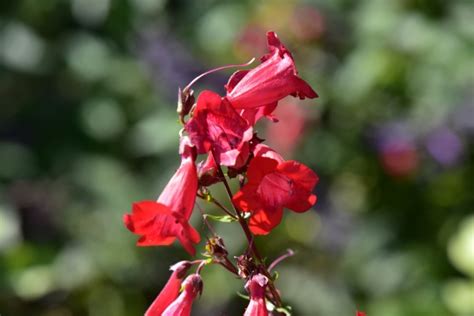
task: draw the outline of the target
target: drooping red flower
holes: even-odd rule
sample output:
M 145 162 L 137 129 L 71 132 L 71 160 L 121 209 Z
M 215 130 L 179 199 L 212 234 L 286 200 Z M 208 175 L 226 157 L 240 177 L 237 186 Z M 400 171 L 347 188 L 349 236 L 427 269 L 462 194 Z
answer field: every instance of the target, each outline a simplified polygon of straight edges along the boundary
M 248 306 L 243 316 L 268 316 L 268 312 L 266 307 L 265 298 L 265 289 L 268 282 L 268 278 L 261 274 L 257 274 L 252 277 L 246 284 L 246 288 L 250 295 L 250 301 Z
M 152 201 L 143 201 L 133 204 L 131 214 L 125 214 L 123 218 L 126 227 L 132 232 L 141 236 L 137 243 L 138 246 L 170 245 L 177 238 L 190 255 L 195 255 L 195 250 L 193 244 L 199 243 L 200 239 L 199 233 L 188 223 L 194 206 L 198 183 L 196 168 L 194 162 L 196 157 L 195 150 L 191 145 L 189 139 L 185 137 L 181 141 L 181 147 L 180 151 L 182 159 L 181 164 L 179 168 L 166 186 L 156 202 Z
M 203 285 L 202 280 L 199 274 L 192 274 L 187 277 L 182 284 L 184 289 L 177 299 L 164 310 L 161 316 L 190 316 L 193 302 L 197 295 L 202 293 Z
M 289 95 L 297 96 L 302 99 L 307 98 L 314 98 L 318 96 L 316 92 L 303 80 L 299 77 L 294 62 L 292 55 L 280 41 L 274 32 L 267 32 L 268 47 L 270 52 L 261 58 L 262 64 L 251 70 L 241 70 L 234 73 L 230 78 L 226 86 L 227 94 L 226 98 L 236 109 L 249 109 L 264 106 L 272 106 L 281 99 Z
M 357 311 L 356 314 L 356 316 L 366 316 L 366 313 L 359 311 Z
M 154 301 L 146 311 L 144 316 L 161 316 L 164 310 L 178 297 L 181 286 L 181 283 L 191 265 L 190 261 L 181 261 L 170 267 L 170 270 L 173 271 L 168 281 L 160 293 Z
M 310 169 L 306 166 L 296 161 L 283 161 L 281 157 L 279 158 L 275 152 L 268 150 L 266 146 L 260 146 L 261 156 L 257 156 L 250 162 L 247 173 L 248 182 L 243 186 L 241 190 L 234 195 L 233 200 L 236 205 L 242 210 L 251 213 L 249 224 L 250 230 L 257 235 L 263 235 L 267 234 L 276 226 L 280 223 L 283 213 L 283 207 L 288 208 L 296 212 L 304 212 L 311 208 L 316 202 L 317 196 L 311 193 L 318 180 L 318 176 Z M 275 159 L 269 157 L 273 155 Z
M 191 142 L 190 138 L 185 136 L 181 138 L 179 152 L 181 156 L 181 165 L 165 187 L 157 200 L 158 203 L 161 203 L 169 207 L 172 211 L 181 215 L 187 220 L 190 218 L 195 202 L 198 185 L 197 172 L 195 164 L 196 156 L 196 149 Z
M 236 111 L 228 102 L 224 100 L 217 94 L 211 91 L 203 91 L 198 98 L 196 107 L 193 113 L 193 117 L 186 123 L 185 128 L 197 150 L 200 155 L 212 151 L 215 155 L 214 157 L 217 163 L 226 166 L 238 168 L 242 166 L 247 160 L 249 153 L 249 146 L 248 142 L 253 136 L 253 129 Z

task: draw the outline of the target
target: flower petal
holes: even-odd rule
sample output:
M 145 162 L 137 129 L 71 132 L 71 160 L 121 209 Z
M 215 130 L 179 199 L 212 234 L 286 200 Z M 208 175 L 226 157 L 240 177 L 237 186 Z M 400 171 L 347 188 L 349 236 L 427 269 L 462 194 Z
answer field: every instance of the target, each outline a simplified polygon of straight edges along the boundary
M 265 235 L 269 233 L 275 227 L 280 223 L 283 215 L 283 211 L 282 207 L 277 209 L 260 209 L 253 212 L 250 218 L 249 223 L 249 227 L 252 233 L 256 235 Z

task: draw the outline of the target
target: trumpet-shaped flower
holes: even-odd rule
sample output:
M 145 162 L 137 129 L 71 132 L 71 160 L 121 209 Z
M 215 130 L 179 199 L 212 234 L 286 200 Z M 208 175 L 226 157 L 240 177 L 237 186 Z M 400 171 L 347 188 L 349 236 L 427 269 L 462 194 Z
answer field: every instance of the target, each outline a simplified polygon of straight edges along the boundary
M 243 119 L 229 103 L 224 100 L 217 94 L 211 91 L 203 91 L 198 98 L 196 107 L 193 113 L 193 117 L 187 122 L 185 128 L 189 135 L 199 154 L 213 152 L 216 163 L 226 166 L 237 168 L 241 167 L 246 162 L 249 155 L 249 146 L 248 141 L 252 140 L 253 134 L 252 128 L 245 119 Z
M 153 302 L 145 313 L 145 316 L 161 316 L 164 310 L 178 297 L 181 286 L 181 283 L 185 276 L 187 271 L 191 267 L 191 263 L 187 261 L 181 261 L 170 267 L 172 273 L 168 281 L 160 293 Z
M 190 316 L 193 303 L 198 294 L 202 294 L 203 285 L 202 280 L 199 274 L 192 274 L 185 279 L 182 285 L 183 290 L 176 300 L 165 309 L 162 316 Z
M 226 86 L 227 93 L 226 98 L 236 109 L 249 109 L 264 106 L 274 107 L 274 103 L 289 95 L 297 96 L 302 99 L 307 98 L 314 98 L 318 96 L 316 92 L 303 80 L 299 77 L 294 62 L 292 55 L 280 41 L 274 32 L 267 32 L 268 47 L 270 52 L 261 58 L 262 63 L 254 69 L 237 71 L 231 76 Z
M 190 143 L 189 139 L 185 137 L 181 142 L 181 155 L 182 159 L 180 167 L 172 177 L 166 186 L 156 202 L 152 201 L 144 201 L 133 204 L 132 213 L 124 215 L 123 219 L 126 226 L 132 232 L 141 236 L 137 243 L 138 246 L 170 245 L 177 238 L 189 254 L 195 255 L 195 250 L 193 244 L 199 243 L 200 239 L 199 233 L 188 223 L 190 217 L 194 206 L 198 184 L 196 168 L 194 161 L 196 157 L 195 150 Z
M 268 316 L 268 312 L 266 307 L 265 298 L 265 290 L 268 282 L 268 278 L 261 274 L 257 274 L 252 277 L 246 284 L 246 288 L 250 295 L 250 301 L 248 306 L 245 311 L 244 316 Z
M 288 208 L 296 212 L 304 212 L 311 208 L 316 202 L 317 196 L 311 193 L 318 180 L 318 176 L 310 169 L 306 166 L 296 161 L 283 161 L 272 151 L 260 146 L 261 156 L 257 156 L 251 161 L 247 172 L 248 182 L 243 186 L 241 190 L 234 195 L 233 200 L 236 205 L 242 210 L 251 213 L 249 224 L 250 230 L 257 235 L 263 235 L 267 234 L 276 226 L 280 223 L 283 213 L 283 207 Z M 273 156 L 277 159 L 268 158 L 268 156 Z

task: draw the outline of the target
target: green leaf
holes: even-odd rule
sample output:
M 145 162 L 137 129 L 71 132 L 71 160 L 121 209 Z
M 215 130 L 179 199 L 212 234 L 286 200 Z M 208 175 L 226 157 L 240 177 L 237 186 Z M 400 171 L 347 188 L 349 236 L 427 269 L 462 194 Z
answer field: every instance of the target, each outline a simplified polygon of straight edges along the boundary
M 279 274 L 278 271 L 275 271 L 272 276 L 272 280 L 275 281 L 279 278 Z
M 226 223 L 234 222 L 238 220 L 237 219 L 228 215 L 220 215 L 222 216 L 208 214 L 204 214 L 205 219 L 206 218 L 209 218 L 216 221 Z

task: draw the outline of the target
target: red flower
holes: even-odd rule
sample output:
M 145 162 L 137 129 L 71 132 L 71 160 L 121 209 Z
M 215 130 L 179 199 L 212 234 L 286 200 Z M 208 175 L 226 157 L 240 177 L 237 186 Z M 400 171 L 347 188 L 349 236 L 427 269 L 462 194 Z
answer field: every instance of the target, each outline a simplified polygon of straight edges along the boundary
M 238 168 L 246 163 L 249 153 L 249 146 L 248 142 L 253 136 L 252 128 L 235 110 L 228 102 L 222 100 L 219 95 L 211 91 L 203 91 L 198 97 L 196 109 L 194 110 L 192 119 L 187 122 L 185 127 L 193 143 L 196 147 L 198 153 L 201 154 L 211 151 L 215 153 L 214 157 L 217 163 L 226 166 Z
M 263 235 L 267 234 L 276 226 L 280 223 L 283 212 L 283 206 L 297 212 L 305 212 L 315 204 L 317 199 L 316 195 L 312 194 L 312 190 L 318 181 L 318 176 L 310 169 L 301 163 L 294 161 L 283 161 L 280 156 L 265 146 L 257 146 L 257 150 L 263 151 L 250 162 L 247 174 L 248 181 L 241 190 L 234 195 L 233 200 L 236 205 L 243 211 L 251 212 L 249 224 L 250 230 L 257 235 Z M 267 158 L 272 155 L 275 159 Z
M 279 154 L 274 150 L 268 146 L 260 143 L 256 145 L 253 151 L 254 157 L 264 157 L 273 159 L 279 162 L 279 163 L 283 163 L 285 161 L 281 155 Z
M 180 147 L 179 151 L 181 156 L 181 165 L 163 190 L 158 199 L 157 202 L 168 206 L 172 211 L 181 215 L 187 220 L 190 218 L 195 202 L 198 185 L 197 172 L 196 167 L 194 162 L 196 158 L 196 150 L 188 137 L 182 137 L 180 141 Z
M 195 150 L 190 144 L 189 138 L 184 137 L 181 142 L 181 150 L 182 160 L 179 168 L 169 182 L 156 202 L 152 201 L 144 201 L 133 204 L 132 210 L 132 214 L 125 214 L 123 218 L 126 227 L 132 232 L 141 236 L 137 243 L 138 246 L 169 245 L 177 238 L 183 246 L 192 256 L 196 253 L 193 244 L 199 243 L 200 239 L 199 233 L 195 229 L 189 225 L 188 221 L 191 215 L 195 201 L 198 183 L 196 169 L 194 162 L 195 158 Z
M 181 261 L 170 267 L 170 270 L 173 271 L 168 281 L 160 293 L 145 313 L 145 316 L 161 316 L 164 310 L 178 297 L 181 286 L 181 283 L 187 271 L 191 266 L 190 262 L 186 261 Z
M 197 295 L 201 294 L 203 286 L 202 280 L 199 274 L 193 274 L 188 276 L 183 283 L 184 290 L 174 302 L 166 308 L 162 315 L 163 316 L 190 316 L 193 302 Z
M 274 110 L 275 110 L 277 106 L 277 102 L 274 102 L 274 103 L 255 108 L 244 109 L 240 111 L 240 115 L 252 126 L 256 124 L 257 121 L 264 117 L 266 117 L 274 122 L 278 122 L 278 119 L 273 115 L 272 114 Z
M 356 316 L 366 316 L 366 313 L 358 311 L 357 310 Z
M 269 53 L 261 58 L 262 64 L 251 70 L 238 71 L 231 76 L 226 86 L 227 92 L 226 98 L 235 108 L 248 109 L 263 106 L 273 106 L 274 103 L 289 95 L 297 96 L 302 99 L 306 98 L 314 98 L 318 96 L 316 92 L 303 80 L 299 77 L 291 54 L 279 40 L 277 36 L 274 32 L 268 32 L 267 37 Z
M 268 312 L 266 308 L 265 299 L 265 289 L 267 285 L 268 281 L 267 277 L 266 277 L 261 274 L 257 274 L 250 279 L 246 284 L 246 288 L 250 294 L 250 302 L 243 316 L 268 316 Z

